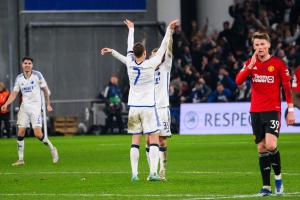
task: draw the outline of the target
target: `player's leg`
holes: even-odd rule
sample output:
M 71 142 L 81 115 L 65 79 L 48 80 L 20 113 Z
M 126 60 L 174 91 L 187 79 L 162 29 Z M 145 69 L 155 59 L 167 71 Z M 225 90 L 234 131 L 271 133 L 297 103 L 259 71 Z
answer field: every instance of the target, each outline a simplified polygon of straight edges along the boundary
M 132 139 L 130 151 L 130 159 L 132 171 L 132 176 L 131 180 L 133 181 L 137 181 L 139 180 L 138 175 L 138 170 L 139 154 L 140 136 L 142 133 L 142 125 L 140 119 L 140 113 L 139 108 L 130 107 L 128 115 L 128 133 L 131 134 L 132 134 Z
M 257 146 L 259 157 L 259 163 L 262 180 L 263 184 L 262 188 L 259 193 L 259 195 L 264 196 L 268 196 L 272 194 L 271 189 L 270 179 L 271 165 L 270 154 L 266 148 L 265 147 L 265 139 L 262 140 L 262 141 L 257 144 Z
M 162 126 L 161 129 L 159 138 L 160 150 L 159 148 L 160 167 L 159 173 L 162 180 L 166 180 L 166 175 L 167 155 L 167 138 L 170 137 L 171 137 L 170 122 L 171 122 L 170 111 L 168 107 L 164 107 L 166 108 L 159 108 L 158 110 L 158 114 L 161 126 Z
M 262 113 L 250 113 L 251 117 L 251 123 L 253 131 L 253 135 L 255 143 L 257 144 L 257 148 L 259 157 L 259 165 L 263 184 L 262 188 L 259 192 L 260 197 L 261 196 L 267 196 L 272 194 L 271 190 L 270 181 L 271 164 L 268 150 L 265 147 L 265 132 L 264 125 L 262 117 Z
M 24 150 L 25 146 L 24 139 L 26 131 L 26 128 L 24 127 L 20 127 L 19 125 L 17 136 L 17 142 L 18 156 L 18 160 L 14 163 L 11 165 L 16 166 L 23 165 L 25 164 L 24 159 Z
M 160 125 L 158 116 L 157 111 L 155 107 L 147 107 L 149 108 L 144 108 L 142 113 L 141 114 L 142 125 L 144 134 L 148 134 L 149 140 L 149 150 L 150 170 L 150 174 L 148 178 L 148 180 L 154 181 L 159 180 L 160 180 L 160 178 L 157 173 L 158 168 L 159 156 L 159 139 Z
M 24 110 L 23 106 L 21 104 L 18 114 L 18 118 L 17 123 L 18 127 L 17 140 L 18 160 L 14 163 L 12 165 L 14 166 L 23 165 L 25 164 L 24 159 L 24 150 L 25 146 L 24 139 L 26 131 L 26 128 L 29 124 L 29 117 L 27 113 Z
M 137 181 L 139 180 L 138 176 L 138 172 L 139 154 L 139 153 L 140 136 L 141 136 L 140 134 L 136 134 L 132 136 L 132 140 L 130 152 L 130 157 L 132 172 L 132 176 L 131 180 L 133 181 Z
M 265 139 L 266 141 L 266 148 L 269 152 L 270 156 L 271 165 L 274 171 L 275 177 L 275 193 L 278 194 L 282 194 L 284 189 L 283 186 L 281 172 L 281 159 L 279 150 L 277 145 L 277 141 L 279 136 L 280 131 L 280 113 L 278 112 L 270 112 L 266 113 L 266 116 L 268 123 L 266 127 L 267 131 Z
M 150 134 L 149 135 L 149 152 L 150 170 L 150 174 L 148 178 L 148 180 L 153 181 L 161 180 L 157 173 L 158 169 L 159 157 L 159 134 L 158 132 L 154 132 Z
M 53 145 L 49 139 L 49 138 L 44 135 L 41 128 L 42 127 L 36 126 L 33 125 L 33 128 L 35 137 L 36 137 L 44 144 L 49 147 L 52 157 L 53 163 L 57 163 L 59 159 L 58 152 L 55 146 L 53 146 Z
M 167 137 L 163 136 L 159 136 L 159 144 L 160 146 L 159 151 L 160 167 L 159 173 L 162 180 L 166 180 L 166 174 L 167 158 Z
M 266 133 L 266 148 L 268 149 L 270 156 L 271 165 L 274 171 L 275 177 L 275 193 L 278 194 L 282 194 L 284 191 L 283 182 L 282 184 L 281 166 L 281 158 L 279 150 L 277 147 L 277 136 L 268 133 L 267 135 Z
M 32 109 L 30 112 L 30 121 L 32 125 L 34 132 L 35 137 L 39 139 L 42 143 L 49 147 L 50 153 L 51 151 L 52 159 L 53 163 L 57 163 L 59 159 L 58 152 L 56 148 L 52 143 L 47 136 L 46 137 L 42 131 L 42 118 L 41 113 L 39 109 Z
M 148 166 L 150 167 L 150 163 L 149 152 L 149 136 L 147 135 L 145 135 L 145 141 L 146 145 L 145 149 L 147 162 L 148 162 Z

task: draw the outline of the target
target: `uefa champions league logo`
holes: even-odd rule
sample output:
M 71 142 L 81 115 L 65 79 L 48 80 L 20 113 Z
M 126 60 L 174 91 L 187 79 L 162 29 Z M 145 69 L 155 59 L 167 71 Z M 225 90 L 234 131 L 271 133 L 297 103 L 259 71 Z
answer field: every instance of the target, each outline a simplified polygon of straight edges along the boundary
M 191 111 L 187 113 L 186 114 L 184 117 L 184 122 L 185 126 L 189 129 L 193 129 L 197 126 L 199 121 L 199 117 L 197 113 L 193 111 Z

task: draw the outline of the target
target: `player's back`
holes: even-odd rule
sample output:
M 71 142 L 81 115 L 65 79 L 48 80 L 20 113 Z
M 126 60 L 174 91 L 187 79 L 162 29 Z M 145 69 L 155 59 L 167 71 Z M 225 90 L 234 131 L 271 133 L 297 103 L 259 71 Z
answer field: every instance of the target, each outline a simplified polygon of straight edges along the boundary
M 155 70 L 150 61 L 151 60 L 146 60 L 141 63 L 137 64 L 135 60 L 133 60 L 127 64 L 127 70 L 129 78 L 130 86 L 128 104 L 129 106 L 146 107 L 155 105 L 154 96 L 154 70 Z

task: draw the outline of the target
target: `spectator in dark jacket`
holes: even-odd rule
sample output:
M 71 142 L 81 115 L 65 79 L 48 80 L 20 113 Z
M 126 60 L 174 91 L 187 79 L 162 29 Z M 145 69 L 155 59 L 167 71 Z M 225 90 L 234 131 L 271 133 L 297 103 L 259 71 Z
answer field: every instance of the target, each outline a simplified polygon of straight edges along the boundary
M 208 102 L 229 102 L 232 96 L 232 92 L 227 88 L 224 88 L 224 85 L 220 82 L 218 82 L 217 85 L 216 89 L 210 96 L 209 95 Z
M 107 115 L 105 128 L 105 132 L 109 130 L 110 128 L 112 133 L 113 132 L 114 124 L 114 118 L 116 119 L 116 123 L 119 130 L 119 133 L 122 133 L 124 128 L 122 117 L 122 103 L 121 98 L 122 100 L 122 95 L 121 90 L 118 85 L 118 78 L 116 75 L 112 75 L 109 83 L 105 89 L 103 95 L 105 99 L 105 107 L 104 111 Z

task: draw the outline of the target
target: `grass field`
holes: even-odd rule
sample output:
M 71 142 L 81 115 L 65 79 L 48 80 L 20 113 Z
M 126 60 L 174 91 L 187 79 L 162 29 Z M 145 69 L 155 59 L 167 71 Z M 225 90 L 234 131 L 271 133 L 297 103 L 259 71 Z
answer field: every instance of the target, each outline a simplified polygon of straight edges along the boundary
M 12 167 L 11 163 L 15 161 L 17 156 L 15 139 L 0 139 L 0 200 L 11 199 L 15 200 L 28 199 L 32 200 L 41 199 L 143 199 L 184 199 L 188 200 L 205 199 L 262 199 L 254 196 L 260 188 L 261 184 L 256 147 L 250 135 L 222 135 L 200 136 L 182 136 L 176 135 L 171 138 L 169 145 L 168 169 L 166 182 L 149 182 L 145 180 L 149 172 L 145 156 L 144 142 L 141 146 L 139 171 L 141 180 L 135 184 L 130 181 L 131 173 L 129 158 L 130 136 L 88 136 L 66 137 L 51 137 L 52 142 L 57 146 L 60 156 L 59 164 L 52 164 L 50 154 L 47 148 L 34 138 L 25 138 L 25 166 L 17 167 Z M 279 143 L 283 165 L 283 177 L 286 195 L 280 197 L 276 196 L 269 197 L 265 199 L 300 199 L 300 134 L 282 134 Z

